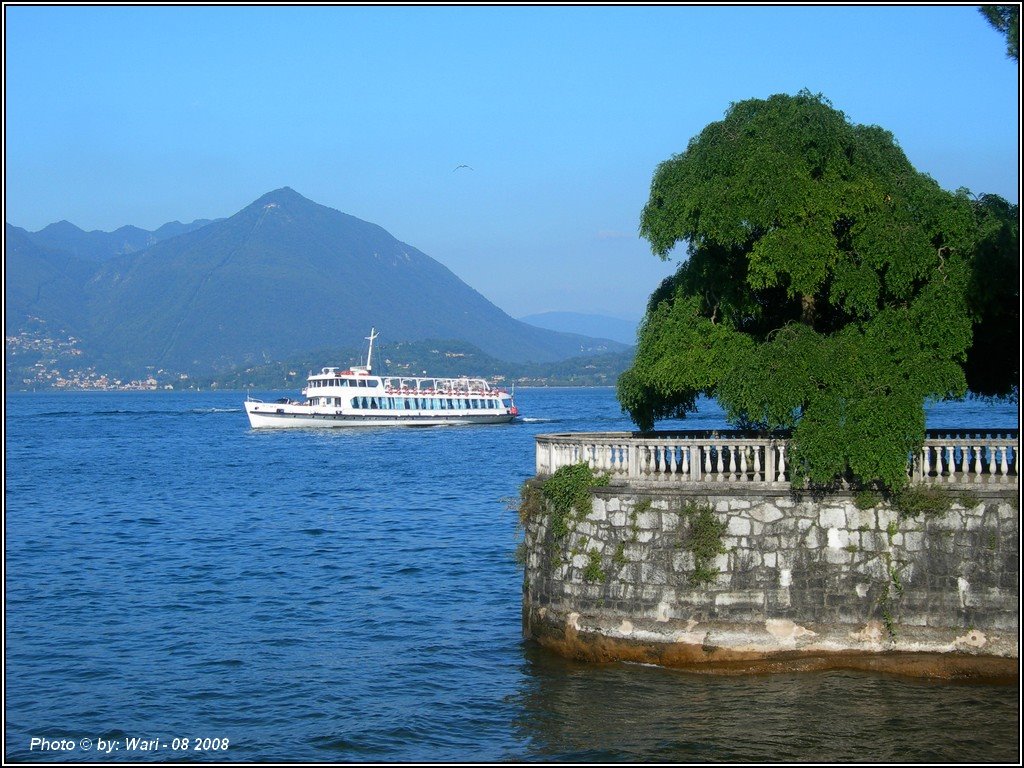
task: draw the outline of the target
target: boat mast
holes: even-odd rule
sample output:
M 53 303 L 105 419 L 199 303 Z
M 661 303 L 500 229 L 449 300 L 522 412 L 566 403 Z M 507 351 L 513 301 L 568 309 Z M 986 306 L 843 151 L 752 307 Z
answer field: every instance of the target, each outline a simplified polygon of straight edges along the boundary
M 371 363 L 372 361 L 373 342 L 378 335 L 375 332 L 375 328 L 371 328 L 371 336 L 365 337 L 369 342 L 369 347 L 366 366 L 368 374 L 372 369 Z

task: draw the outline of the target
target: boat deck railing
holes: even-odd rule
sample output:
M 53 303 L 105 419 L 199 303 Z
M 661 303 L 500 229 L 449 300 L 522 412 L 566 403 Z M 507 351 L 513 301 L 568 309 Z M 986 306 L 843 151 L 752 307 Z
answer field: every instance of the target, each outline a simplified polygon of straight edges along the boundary
M 495 396 L 506 393 L 502 390 L 492 386 L 484 380 L 463 377 L 459 378 L 386 377 L 380 377 L 386 392 L 417 395 L 460 395 Z
M 771 437 L 735 430 L 635 433 L 626 432 L 545 434 L 536 436 L 536 474 L 543 477 L 553 474 L 562 467 L 583 462 L 598 472 L 610 474 L 613 482 L 672 484 L 678 486 L 705 484 L 756 486 L 775 488 L 790 488 L 793 473 L 787 436 Z M 982 485 L 1017 488 L 1019 472 L 1019 432 L 1015 430 L 928 430 L 921 449 L 908 457 L 907 471 L 911 484 L 939 484 L 974 487 Z

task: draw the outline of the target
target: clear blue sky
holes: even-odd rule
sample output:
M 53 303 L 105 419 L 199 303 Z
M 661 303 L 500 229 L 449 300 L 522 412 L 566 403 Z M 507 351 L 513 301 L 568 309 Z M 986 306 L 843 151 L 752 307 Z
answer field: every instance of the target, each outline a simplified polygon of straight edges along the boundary
M 947 188 L 995 193 L 1019 202 L 1018 64 L 1005 55 L 1005 41 L 972 6 L 347 7 L 147 7 L 5 6 L 5 11 L 5 221 L 32 231 L 64 218 L 86 230 L 230 216 L 267 191 L 288 185 L 312 200 L 377 224 L 436 259 L 514 317 L 556 309 L 638 319 L 651 292 L 675 267 L 654 257 L 636 230 L 654 170 L 736 101 L 807 89 L 822 93 L 853 122 L 880 125 L 893 133 L 913 164 Z

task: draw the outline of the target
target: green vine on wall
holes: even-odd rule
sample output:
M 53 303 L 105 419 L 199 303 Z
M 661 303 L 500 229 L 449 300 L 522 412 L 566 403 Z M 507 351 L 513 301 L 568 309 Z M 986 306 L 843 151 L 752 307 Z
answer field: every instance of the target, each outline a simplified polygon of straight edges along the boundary
M 607 485 L 610 480 L 610 473 L 597 474 L 584 462 L 566 466 L 558 470 L 541 485 L 542 496 L 551 504 L 550 526 L 555 539 L 561 539 L 570 532 L 570 522 L 582 520 L 591 512 L 591 503 L 590 488 Z
M 726 524 L 718 521 L 709 505 L 687 502 L 680 511 L 680 515 L 689 520 L 689 529 L 683 548 L 692 553 L 694 560 L 694 570 L 689 579 L 691 586 L 697 587 L 713 582 L 719 573 L 719 569 L 711 565 L 717 555 L 728 552 L 721 539 L 726 529 Z
M 948 492 L 943 489 L 911 486 L 894 493 L 891 498 L 892 507 L 897 510 L 902 519 L 915 517 L 922 513 L 928 516 L 941 515 L 948 511 L 952 506 L 954 499 Z
M 593 548 L 588 551 L 588 563 L 584 570 L 583 575 L 584 580 L 590 582 L 603 582 L 607 576 L 601 565 L 601 556 L 598 549 Z

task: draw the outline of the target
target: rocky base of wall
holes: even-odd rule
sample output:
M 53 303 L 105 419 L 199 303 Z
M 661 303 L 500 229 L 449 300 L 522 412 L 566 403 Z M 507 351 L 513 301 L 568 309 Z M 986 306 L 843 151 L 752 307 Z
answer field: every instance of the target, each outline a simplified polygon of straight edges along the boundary
M 935 679 L 971 679 L 1007 683 L 1019 680 L 1017 636 L 1001 634 L 990 635 L 975 629 L 961 633 L 925 627 L 902 627 L 899 638 L 891 639 L 879 621 L 869 621 L 863 626 L 801 626 L 789 620 L 769 620 L 762 623 L 633 620 L 610 621 L 605 618 L 524 605 L 523 618 L 524 636 L 561 655 L 580 661 L 600 663 L 623 661 L 652 664 L 708 674 L 754 674 L 833 670 L 859 670 Z

